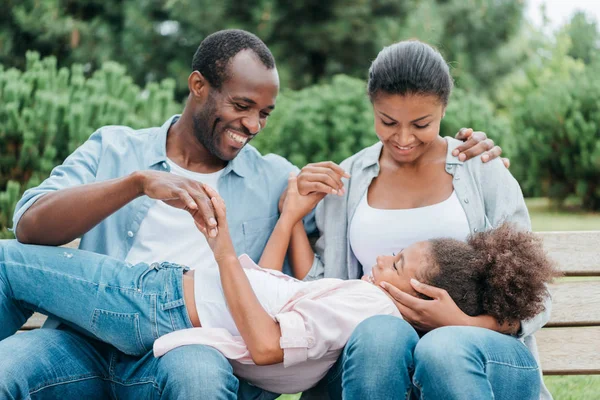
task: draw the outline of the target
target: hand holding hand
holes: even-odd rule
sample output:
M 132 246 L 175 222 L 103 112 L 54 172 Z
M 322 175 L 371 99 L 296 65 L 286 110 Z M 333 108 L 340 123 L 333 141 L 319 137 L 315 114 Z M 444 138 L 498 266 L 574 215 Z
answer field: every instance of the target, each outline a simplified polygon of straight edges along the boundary
M 426 300 L 415 297 L 398 289 L 387 282 L 381 282 L 381 286 L 390 296 L 405 320 L 411 324 L 416 329 L 425 332 L 432 330 L 439 327 L 453 325 L 469 325 L 469 321 L 470 317 L 461 310 L 450 296 L 446 290 L 445 290 L 421 283 L 414 279 L 411 279 L 411 284 L 416 291 L 426 295 L 433 300 Z
M 145 195 L 153 199 L 160 200 L 171 206 L 188 211 L 192 216 L 197 225 L 207 228 L 209 235 L 216 235 L 216 229 L 217 224 L 212 203 L 203 186 L 202 183 L 166 172 L 158 171 L 144 171 L 139 173 L 140 177 L 140 192 Z
M 288 181 L 288 187 L 281 199 L 282 204 L 281 206 L 282 218 L 289 218 L 294 224 L 299 221 L 311 211 L 317 204 L 321 200 L 325 197 L 326 193 L 317 192 L 305 195 L 300 194 L 298 188 L 298 178 L 291 172 Z
M 213 229 L 217 232 L 215 236 L 209 236 L 206 228 L 197 222 L 195 221 L 197 227 L 205 236 L 210 247 L 213 251 L 215 259 L 218 261 L 231 256 L 236 257 L 235 250 L 230 235 L 226 215 L 226 207 L 223 200 L 214 189 L 207 185 L 203 185 L 205 192 L 210 196 L 210 200 L 214 209 L 217 222 L 217 228 Z
M 502 152 L 502 148 L 494 144 L 494 140 L 487 138 L 486 132 L 475 131 L 471 128 L 461 128 L 456 135 L 456 139 L 465 142 L 452 151 L 452 155 L 459 158 L 460 161 L 465 161 L 479 155 L 484 163 L 492 160 L 500 156 Z M 501 158 L 506 168 L 510 168 L 510 160 L 507 158 Z
M 350 178 L 349 174 L 336 164 L 330 161 L 308 164 L 303 168 L 298 176 L 298 190 L 301 195 L 307 195 L 311 193 L 318 193 L 343 195 L 345 191 L 342 178 Z

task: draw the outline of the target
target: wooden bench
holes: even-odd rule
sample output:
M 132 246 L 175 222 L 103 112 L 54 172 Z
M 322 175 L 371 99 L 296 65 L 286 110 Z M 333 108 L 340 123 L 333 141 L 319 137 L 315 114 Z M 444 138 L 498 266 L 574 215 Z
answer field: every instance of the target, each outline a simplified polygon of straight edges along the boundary
M 600 231 L 592 232 L 548 232 L 540 233 L 549 254 L 558 264 L 565 276 L 549 287 L 553 298 L 553 306 L 551 319 L 544 329 L 536 333 L 543 372 L 547 375 L 600 374 Z M 46 317 L 35 313 L 22 329 L 28 330 L 40 327 Z

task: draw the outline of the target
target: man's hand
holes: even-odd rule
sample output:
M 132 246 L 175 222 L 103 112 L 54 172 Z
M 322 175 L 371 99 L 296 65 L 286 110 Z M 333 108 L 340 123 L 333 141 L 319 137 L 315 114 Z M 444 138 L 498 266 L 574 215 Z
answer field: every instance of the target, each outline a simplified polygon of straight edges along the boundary
M 330 161 L 308 164 L 303 168 L 298 176 L 298 190 L 301 195 L 307 195 L 311 193 L 318 193 L 343 195 L 345 191 L 342 178 L 350 178 L 350 175 L 346 173 L 343 169 L 336 164 Z
M 216 236 L 210 236 L 206 228 L 197 222 L 195 221 L 197 227 L 205 236 L 210 247 L 213 251 L 215 259 L 218 262 L 229 257 L 237 258 L 228 227 L 226 216 L 226 207 L 223 200 L 214 189 L 203 183 L 203 188 L 210 199 L 211 203 L 214 208 L 218 228 L 214 228 L 218 232 Z
M 162 201 L 171 206 L 188 211 L 193 217 L 196 223 L 201 226 L 206 228 L 211 238 L 217 235 L 217 223 L 212 203 L 203 186 L 202 183 L 166 172 L 158 171 L 140 171 L 140 192 L 151 198 Z
M 390 296 L 395 303 L 403 318 L 419 331 L 427 332 L 439 327 L 453 325 L 469 325 L 470 317 L 461 310 L 450 296 L 447 291 L 442 289 L 421 283 L 414 279 L 411 279 L 411 284 L 416 291 L 426 295 L 433 300 L 426 300 L 415 297 L 398 289 L 387 282 L 381 282 L 381 286 Z
M 460 161 L 465 161 L 479 155 L 484 163 L 500 156 L 502 152 L 501 147 L 494 145 L 494 141 L 488 138 L 484 132 L 475 131 L 471 128 L 461 128 L 457 134 L 456 139 L 466 142 L 452 151 L 453 156 L 458 157 Z M 510 168 L 510 160 L 507 158 L 501 158 L 506 168 Z

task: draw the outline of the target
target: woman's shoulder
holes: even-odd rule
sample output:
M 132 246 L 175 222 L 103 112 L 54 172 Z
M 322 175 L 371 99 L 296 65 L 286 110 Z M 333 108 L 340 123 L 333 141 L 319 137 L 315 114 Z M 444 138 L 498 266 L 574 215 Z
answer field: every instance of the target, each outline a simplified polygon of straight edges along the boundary
M 456 157 L 452 155 L 452 151 L 462 144 L 464 142 L 451 137 L 446 137 L 448 144 L 446 163 L 447 166 L 454 165 L 459 165 L 463 166 L 466 172 L 477 177 L 484 173 L 489 177 L 492 177 L 496 175 L 505 175 L 508 171 L 500 158 L 496 158 L 490 161 L 484 163 L 479 155 L 464 162 L 461 161 Z
M 362 165 L 365 163 L 371 163 L 375 164 L 378 160 L 381 152 L 382 144 L 379 140 L 377 142 L 370 146 L 363 149 L 351 156 L 342 161 L 340 164 L 341 167 L 348 171 L 355 165 Z

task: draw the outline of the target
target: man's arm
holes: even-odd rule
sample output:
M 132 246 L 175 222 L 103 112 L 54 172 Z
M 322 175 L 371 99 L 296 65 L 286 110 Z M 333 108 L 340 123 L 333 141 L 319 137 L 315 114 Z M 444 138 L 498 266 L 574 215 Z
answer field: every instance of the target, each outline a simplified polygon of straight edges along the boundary
M 102 152 L 102 132 L 95 133 L 60 165 L 53 170 L 50 177 L 39 186 L 26 191 L 22 199 L 18 202 L 13 219 L 13 226 L 17 238 L 21 243 L 51 245 L 59 245 L 67 243 L 87 232 L 104 219 L 134 199 L 142 195 L 165 201 L 169 205 L 188 210 L 198 222 L 214 229 L 216 224 L 212 207 L 200 183 L 164 172 L 152 171 L 139 171 L 126 176 L 100 182 L 96 182 L 96 174 Z
M 61 245 L 67 243 L 82 235 L 104 219 L 128 203 L 142 194 L 140 188 L 140 175 L 133 174 L 126 177 L 95 183 L 86 184 L 47 193 L 40 197 L 20 218 L 16 232 L 16 236 L 19 241 L 26 244 Z

